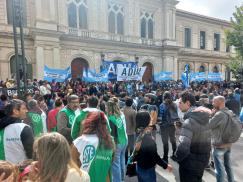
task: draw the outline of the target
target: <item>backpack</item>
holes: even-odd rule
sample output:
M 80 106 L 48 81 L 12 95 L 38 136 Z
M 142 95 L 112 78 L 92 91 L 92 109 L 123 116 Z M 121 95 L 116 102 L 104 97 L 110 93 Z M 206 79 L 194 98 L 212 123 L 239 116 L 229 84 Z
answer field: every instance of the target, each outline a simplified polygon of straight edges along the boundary
M 240 138 L 242 131 L 242 123 L 241 125 L 239 117 L 234 114 L 232 115 L 228 112 L 222 112 L 225 113 L 227 115 L 228 119 L 225 126 L 223 130 L 222 141 L 224 143 L 234 143 Z
M 178 115 L 177 110 L 173 110 L 172 108 L 168 107 L 164 104 L 161 104 L 160 107 L 160 111 L 161 125 L 173 125 L 174 123 L 175 122 L 180 120 Z

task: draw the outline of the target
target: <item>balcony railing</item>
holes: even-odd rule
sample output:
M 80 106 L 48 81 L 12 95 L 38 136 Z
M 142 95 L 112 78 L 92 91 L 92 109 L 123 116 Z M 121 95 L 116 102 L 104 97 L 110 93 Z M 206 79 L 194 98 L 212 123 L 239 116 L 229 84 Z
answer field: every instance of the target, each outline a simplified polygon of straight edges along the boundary
M 62 26 L 59 26 L 58 29 L 59 32 L 64 32 L 64 33 L 69 35 L 73 35 L 86 39 L 106 40 L 107 41 L 119 42 L 135 44 L 140 44 L 148 46 L 156 46 L 161 47 L 163 44 L 162 40 L 148 39 L 143 38 L 139 37 L 131 36 L 127 36 L 116 34 L 109 33 L 105 32 L 93 31 L 86 30 L 74 28 Z

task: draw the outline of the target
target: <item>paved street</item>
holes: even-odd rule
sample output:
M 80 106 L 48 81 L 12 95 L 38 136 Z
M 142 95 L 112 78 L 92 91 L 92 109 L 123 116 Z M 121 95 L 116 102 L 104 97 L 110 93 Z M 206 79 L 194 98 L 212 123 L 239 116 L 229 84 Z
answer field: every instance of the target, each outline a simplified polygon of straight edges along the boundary
M 243 164 L 243 151 L 242 153 L 243 145 L 243 133 L 239 141 L 233 145 L 232 152 L 232 160 L 234 173 L 236 182 L 241 182 L 243 178 L 243 174 L 242 170 Z M 171 160 L 170 159 L 170 163 L 173 165 L 174 171 L 173 169 L 173 173 L 169 173 L 160 167 L 158 167 L 156 168 L 157 176 L 157 181 L 160 182 L 179 182 L 178 166 L 179 165 Z M 214 171 L 213 169 L 209 170 L 205 170 L 204 174 L 203 179 L 204 182 L 216 182 Z M 163 152 L 163 148 L 162 143 L 160 136 L 161 135 L 157 135 L 157 142 L 159 153 L 162 157 Z M 137 178 L 136 177 L 132 178 L 127 178 L 126 176 L 125 182 L 136 182 L 137 180 Z

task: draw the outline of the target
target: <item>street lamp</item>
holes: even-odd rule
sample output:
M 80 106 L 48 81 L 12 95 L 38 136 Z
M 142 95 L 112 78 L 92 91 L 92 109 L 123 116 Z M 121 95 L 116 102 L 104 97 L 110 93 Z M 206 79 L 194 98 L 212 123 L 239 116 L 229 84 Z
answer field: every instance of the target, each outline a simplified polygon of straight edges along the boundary
M 26 93 L 26 66 L 25 55 L 24 46 L 23 27 L 23 5 L 22 0 L 14 0 L 12 1 L 13 27 L 14 44 L 15 50 L 15 55 L 16 71 L 17 89 L 17 93 L 20 97 L 22 94 L 20 88 L 20 71 L 22 72 L 24 85 L 24 93 Z M 17 31 L 17 27 L 21 28 L 20 29 L 21 48 L 22 57 L 21 64 L 23 66 L 20 66 L 19 58 L 18 47 Z M 20 67 L 22 67 L 21 71 L 20 68 Z

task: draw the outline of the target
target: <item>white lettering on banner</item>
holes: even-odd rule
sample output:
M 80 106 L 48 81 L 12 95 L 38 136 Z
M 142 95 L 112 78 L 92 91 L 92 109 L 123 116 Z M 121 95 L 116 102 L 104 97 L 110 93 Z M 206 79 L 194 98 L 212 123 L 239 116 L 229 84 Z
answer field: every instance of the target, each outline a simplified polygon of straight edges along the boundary
M 116 72 L 114 64 L 110 64 L 108 71 L 108 73 L 112 73 L 115 74 Z
M 126 81 L 135 80 L 139 81 L 137 80 L 142 80 L 143 75 L 146 69 L 146 67 L 136 67 L 132 68 L 121 66 L 123 65 L 118 65 L 117 68 L 117 81 Z

